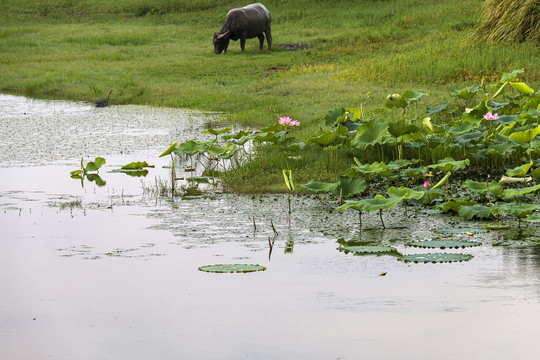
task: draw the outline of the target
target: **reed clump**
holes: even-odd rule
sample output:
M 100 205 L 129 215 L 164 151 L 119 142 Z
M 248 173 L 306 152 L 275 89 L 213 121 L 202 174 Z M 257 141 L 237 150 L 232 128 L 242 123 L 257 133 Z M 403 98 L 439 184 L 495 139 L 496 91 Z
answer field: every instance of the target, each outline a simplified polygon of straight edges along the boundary
M 540 0 L 486 0 L 483 6 L 481 17 L 473 36 L 476 41 L 481 42 L 485 41 L 494 43 L 511 42 L 520 42 L 531 41 L 540 46 Z

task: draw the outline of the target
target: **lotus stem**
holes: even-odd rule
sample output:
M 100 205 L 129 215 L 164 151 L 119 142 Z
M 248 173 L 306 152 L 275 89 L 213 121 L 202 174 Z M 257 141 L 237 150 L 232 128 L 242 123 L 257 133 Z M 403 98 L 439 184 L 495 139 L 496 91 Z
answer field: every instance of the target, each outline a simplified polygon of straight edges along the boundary
M 385 226 L 382 215 L 382 210 L 383 209 L 379 210 L 379 213 L 381 221 L 383 228 L 384 230 L 385 228 Z

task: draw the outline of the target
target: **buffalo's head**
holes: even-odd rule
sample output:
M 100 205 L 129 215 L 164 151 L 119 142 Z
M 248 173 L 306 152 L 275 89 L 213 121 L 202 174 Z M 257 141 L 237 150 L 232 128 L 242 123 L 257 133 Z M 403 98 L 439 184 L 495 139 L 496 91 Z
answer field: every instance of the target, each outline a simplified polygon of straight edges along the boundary
M 224 51 L 226 52 L 230 39 L 230 31 L 220 34 L 216 33 L 215 32 L 213 37 L 214 51 L 215 54 L 219 54 L 223 52 Z

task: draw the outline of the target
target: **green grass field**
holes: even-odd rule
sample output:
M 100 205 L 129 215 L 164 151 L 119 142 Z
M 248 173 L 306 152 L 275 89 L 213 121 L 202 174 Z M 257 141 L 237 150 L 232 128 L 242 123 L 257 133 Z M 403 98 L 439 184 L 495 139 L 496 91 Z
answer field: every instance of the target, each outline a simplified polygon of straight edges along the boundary
M 425 105 L 435 104 L 452 89 L 463 84 L 479 83 L 483 77 L 493 81 L 503 72 L 519 68 L 525 68 L 526 81 L 537 84 L 540 78 L 538 46 L 529 43 L 483 46 L 469 44 L 467 38 L 479 16 L 482 0 L 402 0 L 374 1 L 270 0 L 264 2 L 273 15 L 273 52 L 259 52 L 257 39 L 248 40 L 245 53 L 240 52 L 239 42 L 231 42 L 228 54 L 214 55 L 211 40 L 213 32 L 218 31 L 228 10 L 245 4 L 237 1 L 213 0 L 92 0 L 4 0 L 0 31 L 0 91 L 31 96 L 94 101 L 114 89 L 111 102 L 117 104 L 146 104 L 156 106 L 181 107 L 225 112 L 235 121 L 253 125 L 264 125 L 276 119 L 269 108 L 299 120 L 308 128 L 317 126 L 327 110 L 340 106 L 363 107 L 367 112 L 378 109 L 387 94 L 411 88 L 433 93 Z M 278 44 L 309 44 L 309 49 L 293 51 L 279 49 Z

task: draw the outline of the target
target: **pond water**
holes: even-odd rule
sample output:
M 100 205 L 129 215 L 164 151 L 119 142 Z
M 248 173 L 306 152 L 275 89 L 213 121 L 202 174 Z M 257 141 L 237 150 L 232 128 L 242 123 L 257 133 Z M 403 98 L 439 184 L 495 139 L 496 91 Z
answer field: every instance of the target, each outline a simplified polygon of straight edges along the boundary
M 356 212 L 338 212 L 309 196 L 294 196 L 289 217 L 286 195 L 242 196 L 211 191 L 195 197 L 159 197 L 153 189 L 161 179 L 168 180 L 170 159 L 157 157 L 172 142 L 201 136 L 200 131 L 220 120 L 213 114 L 132 106 L 116 106 L 100 109 L 84 103 L 35 100 L 0 94 L 0 289 L 0 358 L 5 359 L 451 359 L 536 359 L 536 345 L 540 332 L 540 229 L 531 225 L 520 233 L 437 234 L 432 229 L 452 227 L 482 227 L 480 222 L 466 222 L 451 216 L 418 213 L 401 207 L 384 213 L 386 229 L 382 230 L 378 215 L 365 213 L 361 230 Z M 471 261 L 439 264 L 405 263 L 390 255 L 353 255 L 338 251 L 338 240 L 390 245 L 405 254 L 431 252 L 406 246 L 409 241 L 443 238 L 481 241 L 482 246 L 447 251 L 474 255 Z M 70 178 L 69 172 L 79 167 L 82 155 L 86 161 L 102 155 L 108 162 L 99 172 L 106 186 Z M 233 263 L 260 264 L 268 269 L 252 273 L 215 274 L 198 271 L 201 265 Z M 144 179 L 110 172 L 131 161 L 144 161 L 156 165 Z M 275 241 L 270 253 L 269 238 Z M 287 240 L 294 247 L 286 251 Z

